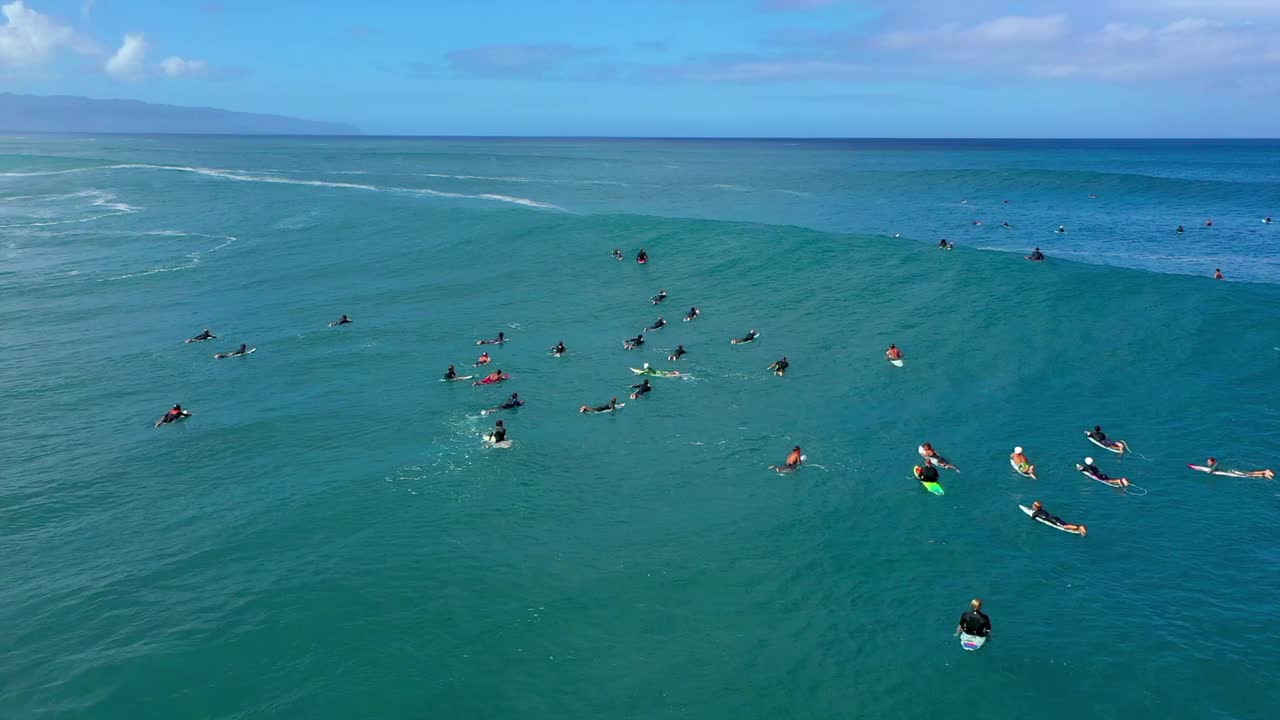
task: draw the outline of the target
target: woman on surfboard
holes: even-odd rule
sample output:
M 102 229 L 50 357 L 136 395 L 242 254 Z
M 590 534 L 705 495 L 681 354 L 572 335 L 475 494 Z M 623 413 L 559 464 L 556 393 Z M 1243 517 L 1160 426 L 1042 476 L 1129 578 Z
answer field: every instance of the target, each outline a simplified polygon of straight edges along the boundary
M 1226 472 L 1243 477 L 1259 477 L 1267 479 L 1275 479 L 1275 471 L 1268 469 L 1249 471 L 1225 471 L 1219 470 L 1217 458 L 1209 457 L 1206 462 L 1207 472 L 1214 473 L 1222 473 Z
M 925 459 L 927 464 L 930 464 L 947 469 L 958 471 L 958 468 L 941 456 L 932 446 L 930 442 L 924 442 L 918 449 L 919 454 Z
M 1105 474 L 1095 465 L 1093 457 L 1086 457 L 1083 464 L 1078 466 L 1081 472 L 1088 474 L 1098 481 L 1111 485 L 1115 487 L 1126 488 L 1130 486 L 1130 482 L 1125 478 L 1112 478 Z

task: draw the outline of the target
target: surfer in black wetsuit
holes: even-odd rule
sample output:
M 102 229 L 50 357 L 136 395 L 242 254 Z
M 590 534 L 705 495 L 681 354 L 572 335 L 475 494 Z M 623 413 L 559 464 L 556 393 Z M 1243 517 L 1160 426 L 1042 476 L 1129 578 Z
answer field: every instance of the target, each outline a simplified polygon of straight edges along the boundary
M 768 367 L 769 370 L 780 376 L 784 375 L 789 366 L 789 363 L 785 355 L 781 359 L 775 362 Z
M 624 349 L 635 349 L 644 344 L 643 333 L 634 338 L 624 341 Z
M 501 410 L 506 410 L 518 408 L 524 404 L 523 400 L 519 399 L 518 394 L 513 392 L 509 399 L 497 407 Z
M 489 435 L 489 441 L 493 444 L 501 443 L 505 441 L 507 432 L 502 420 L 497 420 L 494 428 Z
M 939 475 L 938 471 L 931 462 L 925 462 L 918 478 L 923 483 L 935 483 L 938 481 Z
M 505 337 L 504 332 L 500 331 L 495 339 L 491 340 L 481 340 L 477 341 L 476 345 L 488 345 L 492 344 L 501 345 L 505 343 Z
M 970 605 L 970 609 L 962 614 L 958 624 L 957 632 L 980 637 L 989 637 L 992 631 L 990 619 L 982 610 L 982 600 L 973 598 Z
M 201 342 L 210 339 L 214 339 L 218 337 L 211 333 L 209 329 L 206 328 L 199 334 L 187 340 L 188 343 L 195 342 Z
M 688 313 L 685 317 L 685 321 L 689 321 L 697 318 L 701 314 L 697 307 L 692 307 Z
M 447 370 L 443 377 L 444 380 L 453 380 L 458 377 L 458 375 L 453 364 L 449 365 Z
M 564 355 L 567 351 L 566 347 L 563 342 L 564 341 L 559 341 L 557 345 L 552 348 L 551 353 L 555 356 L 560 356 Z
M 731 344 L 742 344 L 751 342 L 755 340 L 759 333 L 754 328 L 745 336 L 731 341 Z
M 636 391 L 631 394 L 631 399 L 637 399 L 641 396 L 650 392 L 652 388 L 649 380 L 646 377 L 641 383 L 630 386 Z
M 184 418 L 192 416 L 189 411 L 184 410 L 180 404 L 175 404 L 172 408 L 155 423 L 155 427 L 171 423 Z
M 1037 246 L 1033 251 L 1027 258 L 1028 260 L 1037 261 L 1042 261 L 1046 258 Z
M 1181 234 L 1185 232 L 1183 225 L 1179 225 L 1176 230 L 1176 233 Z
M 351 324 L 354 322 L 344 313 L 338 320 L 330 323 L 328 327 L 334 327 L 347 324 Z
M 682 343 L 676 349 L 668 358 L 671 361 L 677 361 L 681 359 L 687 352 L 683 347 Z
M 636 259 L 637 263 L 646 263 L 648 259 L 648 255 L 644 249 L 640 249 L 636 255 Z
M 1085 472 L 1093 476 L 1097 479 L 1108 484 L 1118 487 L 1127 488 L 1130 484 L 1126 478 L 1112 478 L 1102 471 L 1095 465 L 1093 457 L 1086 457 L 1083 464 L 1079 466 L 1080 471 Z
M 1056 232 L 1060 234 L 1064 234 L 1067 232 L 1064 225 L 1060 225 Z
M 248 353 L 248 349 L 247 344 L 242 344 L 238 349 L 229 353 L 220 353 L 214 356 L 215 358 L 220 359 L 245 355 Z
M 609 412 L 617 409 L 618 405 L 617 398 L 613 397 L 608 404 L 600 406 L 580 406 L 580 413 L 594 413 Z
M 619 248 L 615 248 L 611 253 L 614 258 L 619 261 L 623 260 L 623 255 Z
M 658 294 L 654 296 L 650 300 L 652 304 L 656 305 L 661 303 L 667 299 L 668 295 L 667 291 L 661 289 Z
M 1038 500 L 1033 503 L 1032 508 L 1033 512 L 1031 517 L 1054 525 L 1065 530 L 1077 532 L 1083 536 L 1087 534 L 1087 527 L 1084 525 L 1076 525 L 1067 523 L 1060 518 L 1051 514 L 1043 508 L 1042 503 Z
M 659 317 L 654 324 L 646 328 L 645 332 L 651 331 L 655 331 L 663 328 L 666 324 L 665 320 L 661 317 Z
M 1008 229 L 1012 229 L 1012 225 L 1006 221 L 1002 223 L 1002 227 Z

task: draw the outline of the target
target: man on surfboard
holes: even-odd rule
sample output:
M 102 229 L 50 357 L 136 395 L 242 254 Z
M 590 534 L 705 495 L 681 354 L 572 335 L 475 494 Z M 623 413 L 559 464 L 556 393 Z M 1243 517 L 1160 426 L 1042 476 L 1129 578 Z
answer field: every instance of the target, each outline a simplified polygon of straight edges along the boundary
M 343 325 L 347 324 L 351 324 L 354 322 L 344 313 L 339 320 L 329 323 L 329 327 L 334 327 Z
M 205 328 L 201 333 L 187 340 L 186 343 L 201 342 L 211 339 L 217 338 L 217 336 L 211 333 L 209 329 Z
M 1086 457 L 1083 465 L 1079 466 L 1081 472 L 1088 473 L 1096 479 L 1107 484 L 1117 487 L 1125 488 L 1129 487 L 1130 483 L 1126 478 L 1112 478 L 1105 474 L 1095 465 L 1093 457 Z
M 978 599 L 972 599 L 969 610 L 963 613 L 958 623 L 957 632 L 980 637 L 987 637 L 991 634 L 992 628 L 989 617 L 981 611 L 982 601 Z
M 493 360 L 490 356 L 487 351 L 481 353 L 475 364 L 476 368 L 477 367 L 488 364 Z
M 751 329 L 747 335 L 741 338 L 732 339 L 730 344 L 742 344 L 752 342 L 758 337 L 759 333 L 755 329 Z
M 697 318 L 700 314 L 699 308 L 695 307 L 691 307 L 691 308 L 687 315 L 685 316 L 684 321 L 690 321 Z
M 492 344 L 501 345 L 505 343 L 505 336 L 503 331 L 500 331 L 497 335 L 497 337 L 491 340 L 480 340 L 476 341 L 476 345 L 488 345 Z
M 666 324 L 664 318 L 660 316 L 652 325 L 645 328 L 644 332 L 654 331 L 662 329 Z
M 1039 520 L 1071 532 L 1076 532 L 1083 536 L 1087 535 L 1087 527 L 1084 525 L 1078 525 L 1067 523 L 1060 518 L 1051 514 L 1044 509 L 1041 502 L 1038 500 L 1033 503 L 1032 508 L 1033 512 L 1031 516 L 1034 519 Z
M 771 371 L 778 376 L 783 376 L 788 368 L 789 367 L 789 363 L 785 355 L 781 359 L 770 365 L 767 369 Z
M 595 406 L 595 407 L 584 405 L 580 407 L 580 413 L 593 413 L 610 412 L 616 410 L 619 406 L 617 399 L 617 397 L 612 397 L 610 402 L 602 406 Z
M 448 367 L 443 377 L 444 380 L 453 380 L 458 377 L 458 375 L 455 369 L 455 366 L 451 364 Z
M 630 397 L 634 400 L 648 393 L 653 389 L 648 378 L 644 378 L 641 383 L 630 386 L 635 390 Z
M 890 344 L 885 355 L 889 361 L 899 361 L 903 359 L 903 352 L 894 344 Z
M 688 352 L 684 349 L 681 343 L 672 354 L 667 358 L 671 361 L 676 361 L 681 359 Z
M 1110 441 L 1099 425 L 1095 425 L 1094 429 L 1087 432 L 1088 437 L 1098 444 L 1109 449 L 1117 450 L 1122 453 L 1128 450 L 1127 444 L 1123 441 Z
M 919 454 L 925 459 L 927 464 L 930 464 L 947 469 L 954 470 L 959 469 L 940 455 L 932 446 L 930 442 L 924 442 L 918 449 Z
M 497 420 L 494 428 L 486 439 L 492 444 L 498 444 L 506 441 L 506 436 L 507 432 L 503 420 Z
M 644 344 L 643 332 L 641 334 L 634 338 L 624 341 L 624 349 L 631 350 L 635 349 Z
M 1013 463 L 1018 472 L 1033 478 L 1035 478 L 1035 466 L 1031 464 L 1023 452 L 1023 448 L 1018 445 L 1014 450 L 1010 457 L 1011 462 Z
M 796 445 L 788 455 L 784 464 L 780 466 L 770 466 L 770 469 L 774 469 L 777 473 L 789 473 L 799 469 L 806 459 L 800 446 Z
M 551 354 L 556 357 L 563 356 L 567 351 L 566 347 L 563 341 L 559 341 L 551 350 Z
M 190 412 L 183 409 L 180 404 L 175 404 L 172 408 L 155 423 L 155 427 L 174 422 L 191 416 Z
M 1035 247 L 1032 252 L 1026 259 L 1033 261 L 1045 261 L 1045 256 L 1038 247 Z M 1066 232 L 1060 229 L 1059 232 Z

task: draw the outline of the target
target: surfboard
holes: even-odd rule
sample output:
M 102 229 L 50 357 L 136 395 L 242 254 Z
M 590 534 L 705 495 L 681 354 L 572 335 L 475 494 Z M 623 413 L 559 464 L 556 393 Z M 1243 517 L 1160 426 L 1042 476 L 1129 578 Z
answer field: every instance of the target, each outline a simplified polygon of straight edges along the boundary
M 662 371 L 651 368 L 647 369 L 635 368 L 633 367 L 629 369 L 635 374 L 652 377 L 678 377 L 682 373 L 673 370 L 669 371 Z
M 787 474 L 796 472 L 807 460 L 807 455 L 802 454 L 800 458 L 800 464 L 793 466 L 787 466 L 786 464 L 778 466 L 774 465 L 769 466 L 769 468 L 780 474 Z
M 230 353 L 219 353 L 212 356 L 216 359 L 224 359 L 232 357 L 243 357 L 253 353 L 256 351 L 256 348 L 250 348 L 244 353 L 238 355 L 234 355 Z
M 1115 441 L 1113 445 L 1104 444 L 1089 434 L 1089 431 L 1085 431 L 1087 439 L 1094 444 L 1102 448 L 1117 454 L 1123 454 L 1126 450 L 1127 446 L 1121 441 Z
M 730 340 L 730 344 L 736 345 L 739 344 L 744 344 L 748 343 L 753 342 L 760 337 L 760 333 L 757 333 L 755 336 L 749 339 L 745 339 L 739 338 Z
M 981 636 L 971 635 L 966 633 L 960 633 L 960 640 L 962 648 L 967 651 L 975 651 L 982 648 L 988 638 Z
M 1025 514 L 1039 522 L 1053 528 L 1066 533 L 1080 535 L 1081 533 L 1077 530 L 1070 530 L 1040 518 L 1034 518 L 1034 510 L 1027 506 L 1019 505 L 1019 507 Z
M 189 338 L 183 342 L 189 344 L 191 343 L 204 342 L 212 339 L 216 339 L 216 336 L 211 338 L 195 338 L 197 337 Z
M 580 409 L 580 413 L 589 414 L 600 414 L 612 412 L 618 409 L 625 407 L 625 403 L 618 403 L 617 405 L 610 409 L 599 410 L 593 409 L 589 406 L 582 406 Z
M 688 322 L 692 320 L 696 319 L 700 316 L 698 315 L 694 315 L 696 316 L 689 317 L 687 316 L 683 318 L 683 322 Z
M 504 441 L 495 443 L 491 441 L 485 441 L 485 445 L 490 448 L 501 449 L 509 449 L 512 447 L 513 441 L 509 440 L 504 440 Z
M 453 378 L 441 378 L 440 381 L 443 382 L 452 382 L 469 380 L 475 377 L 474 375 L 460 375 Z
M 1087 477 L 1094 480 L 1112 487 L 1121 487 L 1116 481 L 1104 479 L 1086 470 L 1082 464 L 1076 464 L 1077 470 Z
M 931 481 L 927 482 L 922 480 L 922 469 L 920 466 L 916 466 L 913 471 L 916 479 L 921 482 L 921 485 L 930 492 L 940 496 L 945 494 L 943 487 L 935 481 Z
M 904 359 L 889 359 L 888 362 L 892 365 L 899 368 L 904 367 Z
M 1240 471 L 1224 470 L 1215 470 L 1205 466 L 1192 464 L 1188 464 L 1188 468 L 1213 475 L 1242 478 L 1252 477 L 1246 473 Z
M 1037 479 L 1033 472 L 1029 473 L 1024 472 L 1018 468 L 1017 464 L 1010 457 L 1010 464 L 1013 469 L 1019 474 L 1025 477 L 1028 477 L 1033 479 Z

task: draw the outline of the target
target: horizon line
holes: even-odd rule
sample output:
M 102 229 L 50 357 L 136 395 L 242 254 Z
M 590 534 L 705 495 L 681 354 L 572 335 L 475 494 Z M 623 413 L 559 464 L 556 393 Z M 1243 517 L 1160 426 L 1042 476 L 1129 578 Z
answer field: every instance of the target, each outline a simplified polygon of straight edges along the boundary
M 109 136 L 228 137 L 339 138 L 380 139 L 461 139 L 484 140 L 633 140 L 646 141 L 657 140 L 680 141 L 784 141 L 801 142 L 846 141 L 898 142 L 907 141 L 947 142 L 966 141 L 1041 142 L 1107 142 L 1128 141 L 1151 142 L 1259 142 L 1280 141 L 1280 136 L 1234 137 L 1212 137 L 1068 136 L 1053 137 L 1047 136 L 823 136 L 743 135 L 702 136 L 696 135 L 546 135 L 498 134 L 480 135 L 425 133 L 316 133 L 159 132 L 16 130 L 0 128 L 0 136 L 25 135 L 64 136 L 104 135 Z

